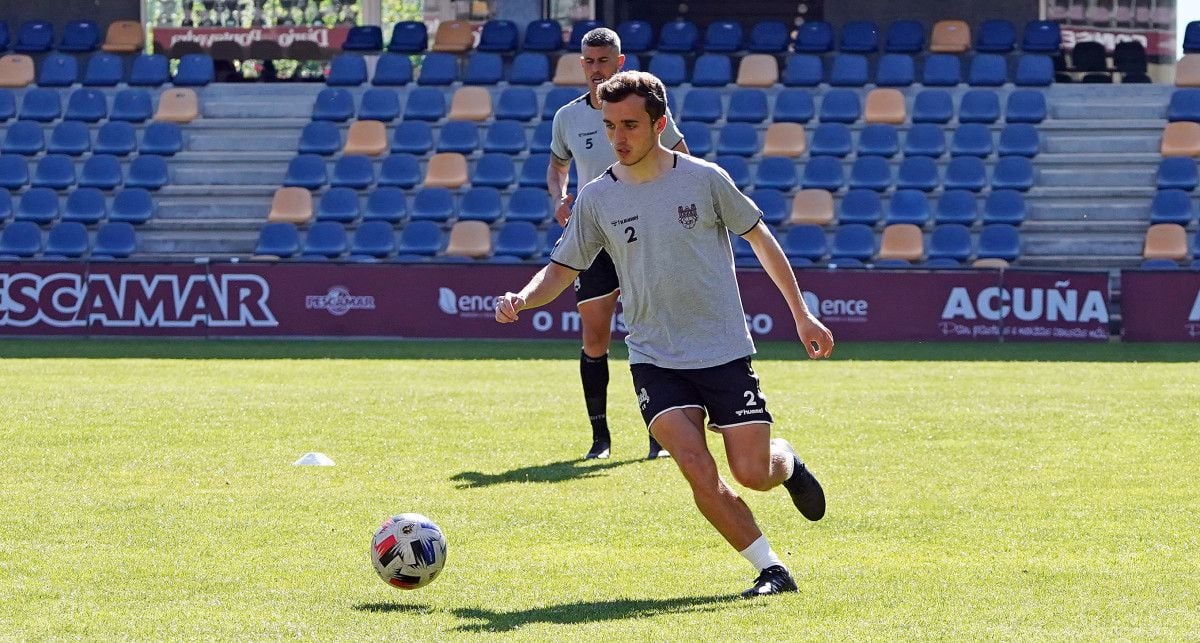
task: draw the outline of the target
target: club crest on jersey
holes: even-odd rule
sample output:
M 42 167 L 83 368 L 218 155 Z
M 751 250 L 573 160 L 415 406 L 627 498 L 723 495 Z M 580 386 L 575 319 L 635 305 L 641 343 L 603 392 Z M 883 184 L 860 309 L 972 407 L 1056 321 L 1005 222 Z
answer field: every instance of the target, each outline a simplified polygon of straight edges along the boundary
M 694 227 L 698 221 L 697 205 L 694 203 L 688 206 L 678 206 L 678 217 L 679 221 L 685 228 L 690 229 Z

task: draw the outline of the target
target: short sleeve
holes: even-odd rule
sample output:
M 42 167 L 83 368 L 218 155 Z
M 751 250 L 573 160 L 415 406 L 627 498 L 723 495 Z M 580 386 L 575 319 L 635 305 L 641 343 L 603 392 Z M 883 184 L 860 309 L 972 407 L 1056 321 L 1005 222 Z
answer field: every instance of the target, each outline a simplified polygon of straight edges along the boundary
M 717 215 L 728 229 L 738 235 L 742 235 L 750 231 L 762 217 L 762 212 L 754 202 L 736 187 L 729 175 L 721 167 L 714 167 L 713 171 L 709 173 L 709 182 L 715 208 Z
M 550 257 L 550 261 L 581 272 L 590 266 L 603 247 L 603 238 L 597 226 L 591 199 L 587 197 L 587 190 L 581 190 L 565 229 Z
M 551 152 L 559 159 L 565 161 L 570 161 L 573 157 L 571 152 L 566 143 L 567 139 L 565 129 L 565 125 L 564 110 L 560 109 L 555 113 L 552 123 L 552 133 Z
M 669 150 L 674 149 L 684 138 L 675 121 L 669 109 L 666 111 L 666 125 L 660 137 L 660 141 L 662 146 Z

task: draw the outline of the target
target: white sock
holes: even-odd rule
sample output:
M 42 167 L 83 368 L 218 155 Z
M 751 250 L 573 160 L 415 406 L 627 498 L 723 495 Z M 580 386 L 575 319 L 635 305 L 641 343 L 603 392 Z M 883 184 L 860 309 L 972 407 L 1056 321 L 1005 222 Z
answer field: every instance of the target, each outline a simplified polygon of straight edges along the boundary
M 794 475 L 795 469 L 795 464 L 796 460 L 792 453 L 786 450 L 780 450 L 779 452 L 784 456 L 785 464 L 785 469 L 787 474 L 784 479 L 785 481 L 790 479 Z
M 775 554 L 764 534 L 762 535 L 749 546 L 738 553 L 745 558 L 759 571 L 775 565 L 782 565 L 782 560 Z

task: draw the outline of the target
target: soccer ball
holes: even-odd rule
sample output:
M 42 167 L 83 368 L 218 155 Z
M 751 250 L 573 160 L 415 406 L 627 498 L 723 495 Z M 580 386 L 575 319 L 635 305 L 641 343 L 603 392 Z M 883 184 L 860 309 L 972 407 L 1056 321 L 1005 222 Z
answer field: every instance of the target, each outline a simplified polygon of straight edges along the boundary
M 418 589 L 432 582 L 444 566 L 447 552 L 447 544 L 444 534 L 434 522 L 421 514 L 407 513 L 386 519 L 372 538 L 370 554 L 375 570 L 383 581 L 397 588 L 408 590 Z

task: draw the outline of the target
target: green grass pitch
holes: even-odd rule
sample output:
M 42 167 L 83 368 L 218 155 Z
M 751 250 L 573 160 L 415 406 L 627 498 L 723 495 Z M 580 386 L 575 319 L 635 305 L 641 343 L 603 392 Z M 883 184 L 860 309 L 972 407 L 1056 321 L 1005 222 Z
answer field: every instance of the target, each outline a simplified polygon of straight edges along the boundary
M 751 602 L 730 598 L 749 585 L 755 573 L 702 519 L 672 461 L 643 462 L 646 447 L 623 353 L 615 350 L 609 400 L 615 452 L 609 461 L 579 461 L 588 444 L 574 343 L 73 341 L 6 341 L 0 349 L 0 639 L 516 639 L 520 640 L 1185 639 L 1200 633 L 1200 346 L 844 345 L 830 362 L 809 363 L 796 345 L 765 344 L 756 363 L 780 434 L 793 442 L 826 486 L 830 513 L 818 524 L 802 520 L 783 491 L 743 493 L 768 537 L 798 578 L 800 593 Z M 448 566 L 432 586 L 403 593 L 379 581 L 366 558 L 370 537 L 385 516 L 411 510 L 438 521 L 449 538 Z M 294 467 L 291 463 L 308 450 L 326 453 L 336 467 Z M 724 467 L 718 438 L 709 440 Z

